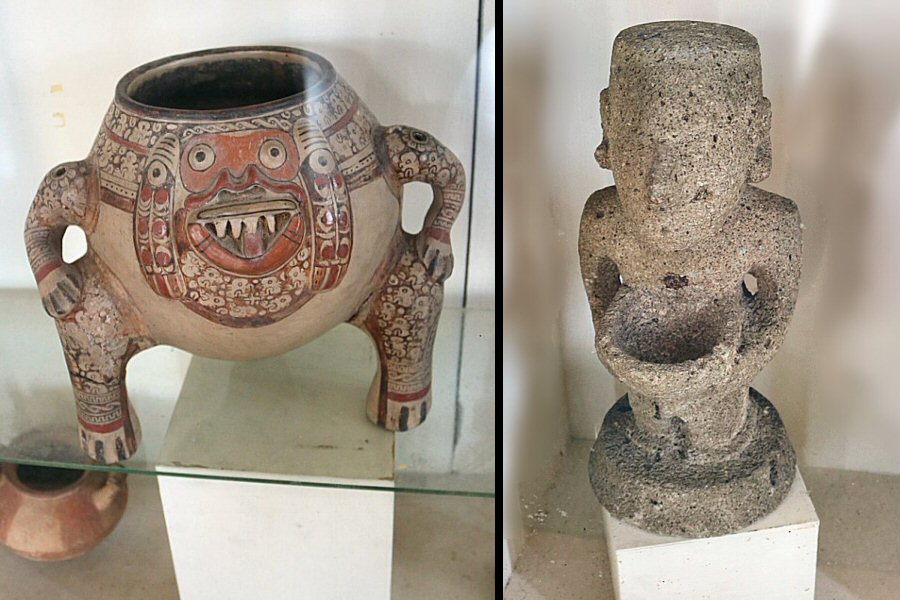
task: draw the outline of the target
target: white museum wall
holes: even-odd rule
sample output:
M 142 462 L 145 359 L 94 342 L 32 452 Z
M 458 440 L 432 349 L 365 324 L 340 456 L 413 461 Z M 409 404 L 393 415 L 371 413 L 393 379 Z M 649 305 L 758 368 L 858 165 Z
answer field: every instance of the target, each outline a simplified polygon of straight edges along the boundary
M 474 166 L 471 184 L 472 189 L 468 263 L 466 289 L 466 306 L 487 309 L 495 309 L 495 182 L 496 158 L 495 80 L 496 76 L 495 59 L 496 28 L 495 21 L 495 0 L 482 0 L 481 35 L 481 53 L 476 120 Z
M 507 6 L 504 23 L 503 76 L 504 105 L 503 232 L 504 309 L 503 314 L 503 486 L 504 518 L 503 575 L 505 584 L 511 575 L 513 563 L 525 543 L 518 498 L 532 499 L 541 495 L 552 479 L 569 437 L 569 427 L 565 407 L 560 346 L 560 243 L 551 206 L 547 201 L 551 193 L 546 152 L 542 141 L 540 116 L 545 108 L 544 82 L 546 77 L 538 27 L 531 4 L 524 2 Z
M 799 300 L 785 344 L 753 384 L 778 407 L 803 465 L 892 473 L 900 473 L 900 399 L 896 365 L 900 363 L 900 304 L 897 293 L 900 286 L 900 211 L 895 173 L 900 160 L 900 38 L 894 29 L 900 13 L 872 0 L 853 1 L 753 2 L 640 0 L 631 2 L 522 2 L 506 16 L 505 31 L 516 45 L 505 44 L 504 64 L 525 63 L 545 76 L 505 103 L 531 105 L 537 96 L 544 98 L 538 112 L 523 110 L 517 121 L 508 116 L 506 127 L 527 128 L 540 121 L 540 154 L 523 159 L 519 150 L 504 153 L 505 171 L 516 158 L 518 171 L 543 172 L 547 181 L 542 203 L 517 204 L 517 212 L 547 217 L 539 227 L 517 226 L 523 216 L 507 213 L 509 268 L 528 259 L 519 244 L 555 263 L 545 286 L 561 285 L 557 311 L 546 318 L 558 318 L 561 379 L 564 387 L 557 409 L 568 415 L 568 431 L 575 438 L 594 439 L 607 409 L 625 391 L 602 366 L 593 349 L 593 329 L 578 267 L 577 238 L 582 205 L 592 191 L 613 184 L 612 173 L 597 166 L 592 153 L 601 140 L 598 95 L 608 82 L 611 45 L 617 32 L 636 23 L 670 19 L 692 19 L 723 22 L 746 29 L 758 37 L 762 53 L 764 91 L 772 102 L 773 172 L 760 186 L 797 202 L 804 222 L 804 263 Z M 504 413 L 519 415 L 540 410 L 528 387 L 528 369 L 510 369 L 504 376 L 517 381 L 521 393 L 504 397 Z M 531 432 L 519 425 L 504 447 L 529 446 Z M 505 294 L 516 293 L 505 276 Z
M 405 123 L 430 131 L 456 153 L 468 170 L 472 162 L 479 0 L 460 2 L 393 0 L 389 2 L 360 2 L 336 0 L 301 3 L 281 0 L 250 3 L 234 0 L 187 2 L 126 3 L 109 0 L 77 1 L 39 0 L 32 2 L 7 2 L 0 4 L 0 179 L 7 218 L 0 222 L 0 232 L 7 250 L 0 257 L 0 286 L 23 287 L 34 285 L 21 241 L 24 218 L 42 176 L 58 163 L 86 156 L 111 101 L 116 81 L 133 67 L 170 54 L 226 45 L 273 44 L 308 48 L 327 57 L 384 124 Z M 477 264 L 469 292 L 483 307 L 492 304 L 493 229 L 482 228 L 471 265 Z M 457 269 L 446 285 L 447 305 L 460 306 L 463 300 L 469 215 L 468 202 L 452 234 Z M 404 223 L 421 223 L 431 194 L 427 186 L 408 186 Z M 473 178 L 480 193 L 493 192 L 492 160 L 486 150 L 479 160 L 491 174 Z M 479 197 L 477 223 L 493 223 L 493 200 Z M 481 93 L 481 114 L 485 119 L 492 94 Z M 479 124 L 483 139 L 489 139 L 491 118 Z

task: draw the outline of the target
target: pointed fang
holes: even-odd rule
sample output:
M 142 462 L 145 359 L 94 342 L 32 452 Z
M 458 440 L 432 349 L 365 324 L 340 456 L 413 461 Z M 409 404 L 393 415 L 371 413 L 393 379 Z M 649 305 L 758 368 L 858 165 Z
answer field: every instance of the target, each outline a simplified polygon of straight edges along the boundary
M 242 220 L 238 219 L 230 219 L 229 221 L 231 228 L 232 237 L 236 240 L 241 237 L 242 227 Z

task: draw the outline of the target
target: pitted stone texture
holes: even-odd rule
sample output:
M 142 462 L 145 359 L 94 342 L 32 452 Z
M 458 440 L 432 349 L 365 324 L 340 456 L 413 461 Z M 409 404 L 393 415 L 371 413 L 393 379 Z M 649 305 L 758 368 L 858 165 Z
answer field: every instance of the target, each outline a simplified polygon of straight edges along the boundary
M 628 218 L 639 225 L 637 233 L 647 242 L 664 250 L 684 249 L 717 231 L 737 201 L 739 191 L 746 181 L 757 182 L 767 178 L 772 160 L 768 132 L 771 111 L 769 102 L 762 94 L 760 55 L 756 38 L 741 30 L 720 24 L 689 22 L 665 22 L 634 26 L 619 33 L 614 44 L 609 88 L 601 94 L 601 111 L 606 135 L 596 154 L 603 167 L 612 169 Z
M 656 438 L 644 434 L 637 428 L 627 395 L 621 398 L 606 416 L 601 433 L 592 450 L 589 467 L 591 482 L 599 500 L 618 518 L 650 531 L 673 536 L 706 537 L 734 531 L 745 527 L 769 512 L 781 502 L 789 491 L 795 472 L 795 456 L 777 411 L 761 394 L 751 388 L 746 422 L 728 446 L 721 448 L 714 462 L 706 462 L 710 457 L 692 451 L 689 444 L 683 443 L 673 427 L 673 435 Z
M 597 443 L 606 458 L 591 460 L 592 477 L 598 497 L 612 514 L 655 532 L 680 535 L 710 535 L 730 532 L 773 510 L 790 487 L 795 457 L 774 406 L 748 390 L 749 383 L 781 346 L 796 300 L 801 266 L 801 222 L 794 202 L 747 184 L 765 178 L 771 163 L 769 144 L 770 107 L 762 94 L 759 47 L 751 34 L 726 25 L 692 22 L 662 22 L 636 26 L 621 32 L 614 43 L 609 88 L 600 93 L 604 140 L 595 154 L 600 164 L 613 170 L 616 186 L 597 191 L 588 199 L 582 217 L 579 245 L 583 278 L 593 316 L 598 356 L 612 373 L 631 388 L 626 428 L 616 416 L 622 401 L 608 413 Z M 678 447 L 658 468 L 641 469 L 659 448 Z M 650 512 L 640 503 L 652 497 L 658 502 Z M 763 477 L 773 467 L 784 476 Z
M 797 206 L 790 200 L 746 184 L 739 194 L 737 205 L 714 235 L 680 252 L 663 252 L 643 242 L 622 208 L 623 200 L 615 186 L 596 191 L 589 197 L 582 214 L 579 244 L 583 276 L 597 334 L 598 353 L 608 368 L 629 386 L 640 386 L 641 372 L 650 370 L 663 387 L 673 387 L 673 382 L 667 381 L 675 369 L 687 368 L 696 386 L 709 357 L 730 350 L 730 364 L 720 368 L 734 372 L 735 379 L 747 385 L 781 346 L 796 301 L 801 267 L 801 223 Z M 628 361 L 633 357 L 638 363 L 620 371 L 612 362 Z M 748 275 L 754 278 L 755 290 L 748 289 L 744 282 Z M 727 374 L 724 370 L 715 377 L 720 379 Z M 696 364 L 686 365 L 687 359 L 693 359 Z

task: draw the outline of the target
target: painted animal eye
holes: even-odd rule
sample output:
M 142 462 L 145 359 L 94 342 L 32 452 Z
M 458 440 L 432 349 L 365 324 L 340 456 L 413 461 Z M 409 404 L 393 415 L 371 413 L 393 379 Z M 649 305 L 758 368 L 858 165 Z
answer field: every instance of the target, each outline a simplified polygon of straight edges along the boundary
M 215 154 L 212 148 L 206 144 L 199 144 L 190 151 L 190 153 L 188 161 L 191 168 L 197 171 L 204 171 L 211 167 L 215 160 Z
M 287 154 L 285 147 L 279 140 L 273 139 L 269 139 L 260 146 L 259 157 L 261 164 L 268 168 L 273 169 L 280 167 L 286 162 Z
M 310 154 L 309 163 L 311 168 L 318 173 L 329 173 L 333 172 L 335 166 L 333 157 L 331 153 L 322 149 L 317 149 Z
M 162 186 L 166 180 L 168 171 L 165 165 L 160 160 L 154 160 L 148 165 L 147 172 L 147 180 L 154 186 Z

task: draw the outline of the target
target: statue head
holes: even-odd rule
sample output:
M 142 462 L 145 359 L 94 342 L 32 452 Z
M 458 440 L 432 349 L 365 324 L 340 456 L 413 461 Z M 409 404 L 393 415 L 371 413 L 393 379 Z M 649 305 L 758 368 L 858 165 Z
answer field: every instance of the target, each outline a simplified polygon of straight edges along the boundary
M 609 86 L 600 93 L 600 106 L 604 137 L 595 154 L 601 167 L 612 169 L 623 210 L 643 240 L 665 251 L 684 249 L 718 231 L 739 200 L 744 184 L 764 180 L 771 169 L 771 148 L 769 138 L 771 111 L 769 101 L 763 96 L 758 41 L 746 31 L 721 24 L 681 21 L 643 24 L 623 30 L 614 41 Z

